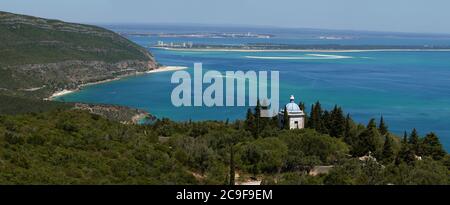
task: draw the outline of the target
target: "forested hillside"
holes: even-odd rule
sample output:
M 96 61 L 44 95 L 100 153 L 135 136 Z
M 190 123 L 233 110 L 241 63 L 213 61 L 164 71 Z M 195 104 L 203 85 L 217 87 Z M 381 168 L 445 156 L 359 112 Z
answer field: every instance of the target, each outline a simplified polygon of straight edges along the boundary
M 443 150 L 438 138 L 432 133 L 423 138 L 413 132 L 403 141 L 384 130 L 388 126 L 376 126 L 373 120 L 368 126 L 357 125 L 349 118 L 343 121 L 344 129 L 342 136 L 330 136 L 328 128 L 317 132 L 311 123 L 313 116 L 309 116 L 308 130 L 289 130 L 279 129 L 276 125 L 276 119 L 261 118 L 253 112 L 249 112 L 247 120 L 232 122 L 186 122 L 178 123 L 165 119 L 156 121 L 153 125 L 124 125 L 84 111 L 69 110 L 64 111 L 59 110 L 45 113 L 10 116 L 0 116 L 0 184 L 222 184 L 239 183 L 251 180 L 258 180 L 265 184 L 449 184 L 450 157 Z M 311 170 L 318 166 L 333 166 L 329 172 L 316 175 L 311 175 Z M 322 123 L 325 127 L 336 126 L 337 120 L 321 115 Z M 362 149 L 381 143 L 379 147 L 370 148 L 372 155 L 363 154 Z M 330 116 L 341 118 L 337 107 Z M 421 155 L 420 161 L 414 156 Z
M 53 92 L 60 89 L 73 89 L 84 83 L 108 79 L 123 75 L 150 70 L 156 68 L 156 64 L 152 55 L 145 49 L 123 37 L 111 31 L 99 27 L 65 22 L 9 13 L 0 12 L 0 94 L 16 95 L 39 98 L 47 97 Z

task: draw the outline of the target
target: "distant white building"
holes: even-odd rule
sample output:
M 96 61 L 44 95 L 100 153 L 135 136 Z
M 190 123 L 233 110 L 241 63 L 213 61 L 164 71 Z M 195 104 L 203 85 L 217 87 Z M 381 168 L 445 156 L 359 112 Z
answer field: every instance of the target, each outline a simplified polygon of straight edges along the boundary
M 305 128 L 305 114 L 300 108 L 294 101 L 295 99 L 293 95 L 291 95 L 290 99 L 290 103 L 286 104 L 285 109 L 283 108 L 279 113 L 279 123 L 280 127 L 283 127 L 285 123 L 284 120 L 284 112 L 287 112 L 288 116 L 289 124 L 288 122 L 289 128 L 290 129 L 301 129 Z
M 192 48 L 193 46 L 193 42 L 188 42 L 187 44 L 188 48 Z

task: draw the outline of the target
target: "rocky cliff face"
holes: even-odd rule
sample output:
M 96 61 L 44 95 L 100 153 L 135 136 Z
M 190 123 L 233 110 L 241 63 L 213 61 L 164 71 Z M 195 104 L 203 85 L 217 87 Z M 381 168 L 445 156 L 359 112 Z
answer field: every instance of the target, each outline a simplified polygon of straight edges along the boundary
M 53 92 L 63 89 L 74 89 L 82 84 L 115 78 L 119 76 L 130 75 L 154 69 L 158 66 L 152 55 L 145 49 L 123 37 L 111 31 L 99 27 L 65 22 L 8 13 L 0 11 L 0 94 L 24 96 L 40 98 L 47 97 Z

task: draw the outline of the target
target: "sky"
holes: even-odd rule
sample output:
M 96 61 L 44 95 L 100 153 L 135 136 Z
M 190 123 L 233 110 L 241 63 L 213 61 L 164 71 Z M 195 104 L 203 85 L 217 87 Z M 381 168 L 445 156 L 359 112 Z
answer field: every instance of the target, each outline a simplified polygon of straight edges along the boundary
M 273 26 L 280 27 L 333 29 L 426 33 L 445 33 L 450 34 L 450 0 L 444 0 L 220 0 L 88 0 L 0 0 L 0 10 L 5 11 L 61 20 L 72 22 L 99 24 L 123 23 L 150 24 L 156 23 L 160 24 L 169 23 L 181 24 L 188 23 L 215 25 Z

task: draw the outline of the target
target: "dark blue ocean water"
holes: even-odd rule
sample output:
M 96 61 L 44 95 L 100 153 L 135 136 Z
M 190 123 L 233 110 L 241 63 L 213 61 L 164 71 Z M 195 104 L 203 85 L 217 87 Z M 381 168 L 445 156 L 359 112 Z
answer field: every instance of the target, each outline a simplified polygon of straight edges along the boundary
M 416 127 L 422 135 L 432 131 L 439 135 L 447 150 L 450 150 L 450 52 L 359 52 L 337 53 L 295 52 L 204 52 L 172 51 L 160 49 L 150 49 L 159 63 L 166 65 L 186 66 L 190 67 L 187 71 L 192 73 L 193 62 L 202 62 L 204 70 L 217 70 L 223 72 L 231 70 L 266 70 L 278 70 L 280 74 L 280 92 L 281 104 L 288 103 L 290 94 L 296 95 L 296 101 L 302 101 L 310 104 L 318 100 L 329 109 L 337 103 L 357 121 L 365 124 L 371 118 L 378 118 L 383 115 L 389 126 L 390 130 L 399 135 Z M 168 117 L 175 120 L 240 119 L 245 117 L 246 107 L 176 107 L 172 105 L 170 96 L 173 89 L 178 84 L 171 84 L 170 79 L 173 72 L 162 72 L 127 78 L 107 83 L 90 86 L 78 92 L 61 97 L 60 100 L 115 104 L 135 107 L 144 109 L 159 117 Z M 154 44 L 157 40 L 172 41 L 186 41 L 222 43 L 227 42 L 237 44 L 246 39 L 161 39 L 154 37 L 129 37 L 135 42 L 144 46 Z M 327 57 L 318 57 L 313 54 L 335 55 Z M 278 39 L 277 41 L 295 41 L 291 39 Z M 413 39 L 403 39 L 404 42 L 417 41 Z M 377 41 L 392 41 L 392 39 L 378 39 Z M 440 39 L 440 44 L 448 41 Z M 425 44 L 428 39 L 421 39 Z

